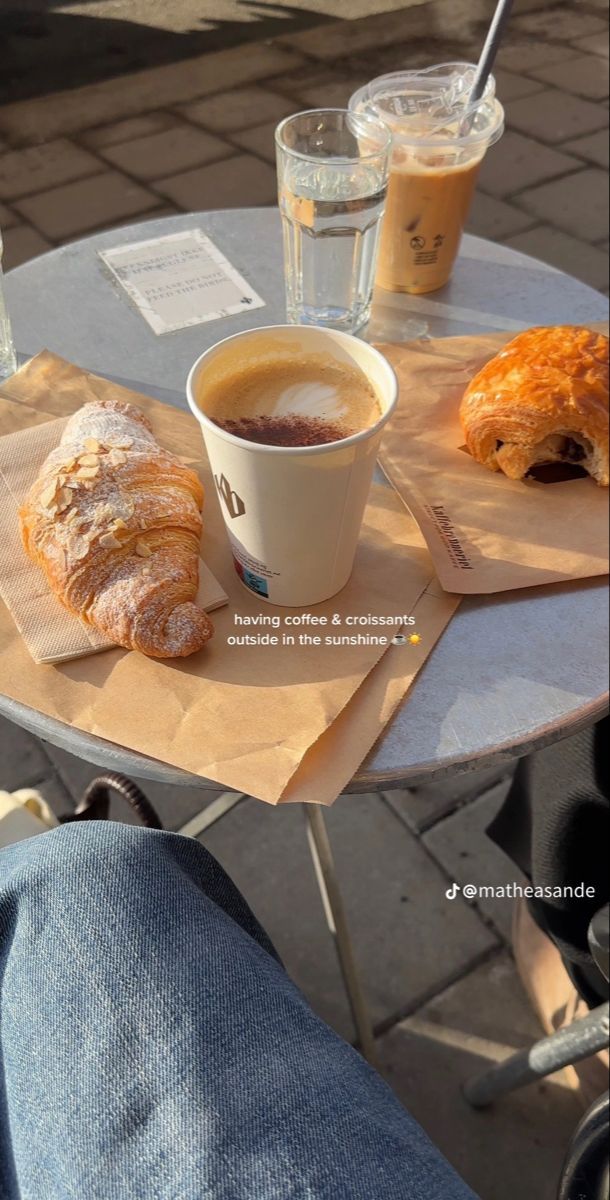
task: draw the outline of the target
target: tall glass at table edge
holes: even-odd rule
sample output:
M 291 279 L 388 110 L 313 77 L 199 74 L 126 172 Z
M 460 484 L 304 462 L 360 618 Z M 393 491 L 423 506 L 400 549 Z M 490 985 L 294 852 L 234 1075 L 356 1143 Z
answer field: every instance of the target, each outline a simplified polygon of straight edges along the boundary
M 4 295 L 2 262 L 3 258 L 3 243 L 2 234 L 0 229 L 0 381 L 12 375 L 17 370 L 17 363 L 10 320 L 6 307 Z
M 282 119 L 275 131 L 278 173 L 278 200 L 282 220 L 287 316 L 289 323 L 318 325 L 354 334 L 367 323 L 370 313 L 381 218 L 385 204 L 392 138 L 387 126 L 376 118 L 339 108 L 308 109 Z

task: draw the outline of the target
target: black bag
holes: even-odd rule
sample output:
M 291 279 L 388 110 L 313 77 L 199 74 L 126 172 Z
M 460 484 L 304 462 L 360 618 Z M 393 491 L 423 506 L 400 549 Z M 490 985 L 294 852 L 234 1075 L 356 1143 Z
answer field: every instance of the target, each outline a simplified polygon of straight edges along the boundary
M 163 829 L 163 826 L 154 808 L 136 783 L 119 773 L 107 772 L 95 778 L 88 786 L 74 812 L 59 818 L 61 824 L 87 820 L 108 820 L 111 790 L 115 792 L 126 800 L 129 805 L 137 815 L 144 826 L 155 829 Z

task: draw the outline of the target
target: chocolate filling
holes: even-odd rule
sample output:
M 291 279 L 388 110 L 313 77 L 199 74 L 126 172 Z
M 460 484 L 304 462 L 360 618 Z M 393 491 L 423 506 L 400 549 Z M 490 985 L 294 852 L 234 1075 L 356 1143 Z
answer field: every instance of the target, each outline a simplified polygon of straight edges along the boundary
M 572 438 L 565 438 L 565 444 L 564 453 L 566 461 L 573 463 L 581 463 L 586 456 L 586 449 L 578 442 Z
M 574 438 L 569 436 L 563 436 L 560 446 L 556 447 L 558 453 L 561 457 L 557 458 L 553 455 L 554 460 L 571 464 L 577 464 L 582 462 L 587 456 L 590 450 Z M 497 440 L 495 448 L 496 453 L 502 449 L 505 444 L 503 440 Z M 553 459 L 542 457 L 535 465 L 542 465 L 547 462 L 553 461 Z M 559 442 L 559 438 L 553 439 Z

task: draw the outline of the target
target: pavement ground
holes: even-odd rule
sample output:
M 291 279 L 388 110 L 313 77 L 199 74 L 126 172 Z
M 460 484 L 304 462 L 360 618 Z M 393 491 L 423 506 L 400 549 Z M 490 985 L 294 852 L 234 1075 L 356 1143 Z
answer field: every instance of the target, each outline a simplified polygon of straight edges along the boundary
M 338 21 L 328 18 L 338 5 L 322 0 L 316 7 L 276 5 L 272 36 L 228 45 L 237 33 L 224 22 L 224 48 L 105 79 L 0 105 L 0 218 L 7 270 L 48 249 L 102 229 L 177 212 L 276 202 L 273 128 L 281 117 L 307 106 L 344 105 L 354 90 L 374 75 L 408 64 L 426 64 L 444 59 L 476 59 L 491 9 L 490 0 L 394 0 L 390 11 Z M 608 284 L 608 15 L 605 0 L 581 0 L 555 5 L 545 0 L 516 0 L 515 13 L 497 64 L 498 92 L 507 109 L 507 133 L 485 160 L 468 227 L 472 232 L 530 253 L 607 292 Z M 355 13 L 388 4 L 388 0 L 357 4 Z M 245 20 L 248 39 L 260 26 Z M 168 30 L 165 36 L 184 38 L 184 33 Z M 84 18 L 104 29 L 105 20 Z M 90 13 L 98 5 L 75 6 Z M 302 20 L 322 22 L 301 28 Z M 69 5 L 71 21 L 80 16 Z
M 344 105 L 351 93 L 371 76 L 409 64 L 477 58 L 492 0 L 352 0 L 348 21 L 343 0 L 299 0 L 291 5 L 215 3 L 108 0 L 63 5 L 29 0 L 52 41 L 18 50 L 10 100 L 0 92 L 0 221 L 7 270 L 46 250 L 102 229 L 177 212 L 275 202 L 273 128 L 280 118 L 305 106 Z M 384 1073 L 398 1094 L 483 1200 L 555 1200 L 557 1171 L 582 1107 L 563 1076 L 525 1090 L 485 1113 L 471 1113 L 459 1092 L 469 1074 L 541 1036 L 517 976 L 510 950 L 510 902 L 488 901 L 478 907 L 445 897 L 450 882 L 498 884 L 519 880 L 516 871 L 484 834 L 509 784 L 502 772 L 490 772 L 407 791 L 340 798 L 327 816 L 363 977 L 370 998 Z M 528 252 L 606 291 L 608 283 L 608 16 L 606 0 L 519 1 L 497 65 L 498 91 L 507 109 L 507 133 L 485 162 L 469 225 L 472 232 Z M 334 952 L 323 918 L 299 812 L 245 800 L 201 839 L 231 873 L 272 936 L 289 970 L 318 1012 L 349 1039 L 353 1032 Z M 0 720 L 0 787 L 38 786 L 57 812 L 70 811 L 95 769 Z M 168 828 L 179 828 L 213 798 L 213 793 L 145 786 Z M 0 18 L 8 9 L 14 29 L 24 12 L 0 0 Z M 65 50 L 65 58 L 43 65 L 48 44 Z M 145 36 L 125 29 L 145 18 L 151 20 Z M 75 47 L 84 48 L 80 77 L 75 67 Z M 98 55 L 86 51 L 96 25 Z M 62 91 L 64 77 L 78 85 Z

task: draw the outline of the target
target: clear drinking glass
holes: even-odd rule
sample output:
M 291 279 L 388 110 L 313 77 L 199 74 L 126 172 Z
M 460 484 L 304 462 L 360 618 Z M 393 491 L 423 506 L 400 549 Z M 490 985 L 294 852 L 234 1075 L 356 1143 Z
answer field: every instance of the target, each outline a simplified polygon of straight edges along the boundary
M 354 333 L 369 320 L 381 221 L 385 206 L 392 139 L 387 127 L 375 118 L 339 109 L 320 109 L 297 114 L 282 121 L 276 131 L 279 204 L 283 228 L 287 316 L 290 323 L 318 325 Z
M 11 327 L 5 304 L 3 290 L 2 263 L 3 246 L 2 237 L 0 232 L 0 380 L 4 379 L 13 374 L 17 367 Z

